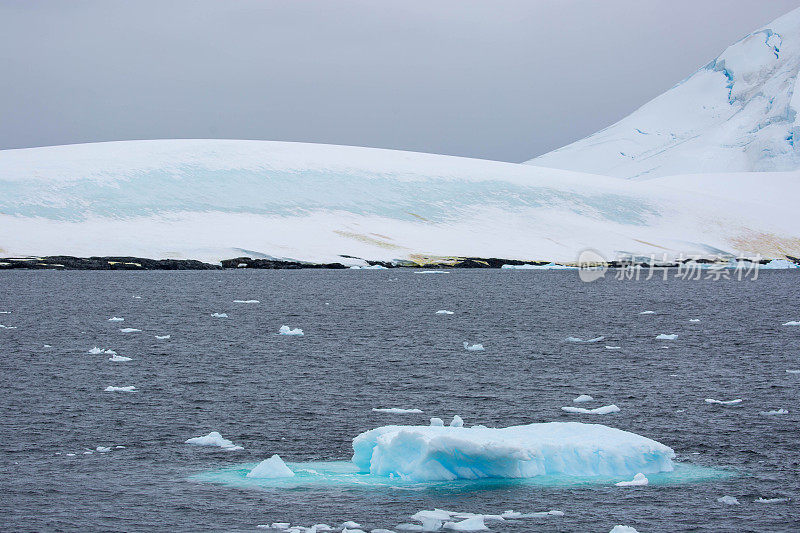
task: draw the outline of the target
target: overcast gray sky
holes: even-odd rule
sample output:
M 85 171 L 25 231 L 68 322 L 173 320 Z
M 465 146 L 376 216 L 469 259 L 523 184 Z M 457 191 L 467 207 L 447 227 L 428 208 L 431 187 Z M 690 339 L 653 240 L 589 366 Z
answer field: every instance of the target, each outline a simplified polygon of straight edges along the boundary
M 381 147 L 514 161 L 521 161 L 581 138 L 616 121 L 693 72 L 743 35 L 800 5 L 800 0 L 622 0 L 426 1 L 148 0 L 130 1 L 0 0 L 0 149 L 96 141 L 156 138 L 236 138 L 316 142 Z

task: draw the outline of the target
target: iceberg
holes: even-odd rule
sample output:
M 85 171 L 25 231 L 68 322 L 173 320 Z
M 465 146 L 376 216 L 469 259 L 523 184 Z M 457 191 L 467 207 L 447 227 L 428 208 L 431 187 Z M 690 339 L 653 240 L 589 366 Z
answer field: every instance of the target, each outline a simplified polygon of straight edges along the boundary
M 479 343 L 470 345 L 466 340 L 463 344 L 464 349 L 468 351 L 484 351 L 484 347 L 483 344 Z
M 641 473 L 637 473 L 631 481 L 621 481 L 616 483 L 615 485 L 620 487 L 633 486 L 643 486 L 648 485 L 649 481 L 645 475 Z
M 372 408 L 372 412 L 380 412 L 396 414 L 412 414 L 423 413 L 423 411 L 419 409 L 413 408 L 409 409 L 401 408 Z
M 766 411 L 760 411 L 760 414 L 765 416 L 780 415 L 788 414 L 788 410 L 783 408 L 779 408 L 781 409 Z
M 283 460 L 276 454 L 274 454 L 269 458 L 261 462 L 245 476 L 249 478 L 277 478 L 292 477 L 295 475 L 293 471 L 287 467 Z
M 794 369 L 788 369 L 787 368 L 786 373 L 795 374 L 800 374 L 800 370 Z
M 440 310 L 436 311 L 436 314 L 443 315 L 450 315 L 454 314 L 454 312 L 447 310 Z
M 119 322 L 124 321 L 124 318 L 114 316 L 107 320 L 110 321 L 115 322 Z
M 222 437 L 220 433 L 215 431 L 213 431 L 204 436 L 191 438 L 187 439 L 184 443 L 197 446 L 216 446 L 224 449 L 228 451 L 238 451 L 244 448 L 236 445 L 231 441 Z
M 282 325 L 279 330 L 279 335 L 298 336 L 303 336 L 304 334 L 302 329 L 298 328 L 293 329 L 286 325 Z
M 800 326 L 800 321 L 791 321 L 787 322 L 782 324 L 784 326 Z
M 100 446 L 96 446 L 96 451 L 102 453 L 106 453 L 111 451 L 111 447 Z
M 222 313 L 214 312 L 216 313 L 212 313 L 211 316 L 217 318 L 228 318 L 228 316 L 226 313 Z
M 789 498 L 766 498 L 760 497 L 753 501 L 759 503 L 764 503 L 768 504 L 777 503 L 787 503 L 789 500 Z
M 575 403 L 582 403 L 587 402 L 594 401 L 594 399 L 591 395 L 582 394 L 572 400 Z
M 737 399 L 725 401 L 723 401 L 715 399 L 707 398 L 705 402 L 710 404 L 729 405 L 733 405 L 741 403 L 744 400 L 740 399 Z
M 694 323 L 700 322 L 700 319 L 689 319 L 689 322 Z
M 677 339 L 678 335 L 679 334 L 660 334 L 656 336 L 657 341 L 658 340 L 673 340 Z
M 768 269 L 766 270 L 775 269 L 785 269 L 800 268 L 800 265 L 788 260 L 784 259 L 774 259 L 765 264 L 759 266 L 759 269 Z
M 109 386 L 104 389 L 104 391 L 109 392 L 136 392 L 136 387 L 134 386 Z
M 101 354 L 105 351 L 104 350 L 96 346 L 94 347 L 88 351 L 89 354 L 98 355 L 96 354 Z
M 606 414 L 618 412 L 620 411 L 620 408 L 613 404 L 592 409 L 569 406 L 561 407 L 563 411 L 571 413 L 590 414 Z
M 717 499 L 717 502 L 723 503 L 727 505 L 739 505 L 740 503 L 737 498 L 730 496 L 725 495 Z
M 580 338 L 570 336 L 565 339 L 566 342 L 579 343 L 595 343 L 605 339 L 605 336 L 601 336 L 590 339 L 585 340 Z
M 620 525 L 615 525 L 609 533 L 639 533 L 636 529 L 630 526 Z
M 636 434 L 597 424 L 549 422 L 502 428 L 385 425 L 354 437 L 352 462 L 363 472 L 384 476 L 396 476 L 413 481 L 429 481 L 492 478 L 524 478 L 547 475 L 612 476 L 632 476 L 638 473 L 668 472 L 673 470 L 674 451 L 665 445 Z
M 142 330 L 135 328 L 134 328 L 121 328 L 119 331 L 123 333 L 138 332 Z
M 483 516 L 479 515 L 456 522 L 446 522 L 443 526 L 444 529 L 448 529 L 454 531 L 470 532 L 471 531 L 487 531 L 490 529 L 485 525 Z
M 129 357 L 124 356 L 120 356 L 114 353 L 110 359 L 109 357 L 109 361 L 116 362 L 125 362 L 133 360 Z

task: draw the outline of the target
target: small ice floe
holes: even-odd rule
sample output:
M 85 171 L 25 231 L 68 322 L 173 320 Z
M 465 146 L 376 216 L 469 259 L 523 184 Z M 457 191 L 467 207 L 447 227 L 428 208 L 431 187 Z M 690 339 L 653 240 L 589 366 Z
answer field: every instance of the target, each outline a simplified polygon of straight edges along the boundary
M 423 413 L 423 411 L 419 409 L 413 408 L 409 409 L 399 408 L 372 408 L 372 412 L 380 412 L 396 414 L 414 414 Z
M 135 328 L 121 328 L 119 331 L 123 333 L 139 332 L 142 330 Z
M 9 314 L 12 312 L 8 311 L 0 311 L 0 314 Z
M 84 451 L 83 454 L 86 455 L 92 455 L 93 453 L 93 451 Z
M 244 448 L 236 445 L 231 441 L 222 437 L 220 433 L 213 430 L 212 432 L 204 436 L 187 439 L 184 443 L 197 446 L 214 446 L 219 447 L 228 451 L 236 451 L 241 450 Z
M 786 373 L 795 374 L 800 374 L 800 370 L 792 369 L 788 369 L 787 368 Z
M 211 316 L 217 318 L 228 318 L 228 316 L 226 313 L 222 313 L 214 312 L 216 313 L 212 313 Z
M 430 417 L 430 426 L 433 427 L 443 427 L 444 425 L 443 420 L 440 418 L 436 417 L 432 417 L 431 419 Z
M 159 340 L 163 340 L 170 339 L 171 335 L 162 335 L 164 336 L 155 335 L 155 338 Z
M 740 503 L 737 498 L 730 496 L 725 495 L 717 499 L 717 503 L 718 502 L 728 505 L 739 505 Z
M 782 324 L 784 326 L 800 326 L 800 321 L 791 321 L 787 322 Z
M 115 322 L 119 322 L 124 321 L 124 318 L 114 316 L 107 320 L 110 321 Z
M 608 533 L 639 533 L 636 529 L 630 526 L 621 525 L 617 525 Z
M 352 521 L 347 521 L 343 523 L 341 527 L 344 528 L 350 529 L 359 528 L 362 526 L 356 522 Z
M 651 310 L 647 310 L 639 313 L 640 315 L 644 315 L 655 314 L 655 312 Z
M 133 360 L 130 357 L 122 356 L 115 354 L 113 354 L 111 358 L 108 359 L 109 361 L 114 362 L 125 362 Z
M 445 310 L 438 310 L 437 309 L 436 314 L 443 315 L 451 315 L 455 313 L 453 311 Z
M 566 342 L 579 343 L 595 343 L 605 339 L 605 336 L 601 336 L 589 339 L 583 340 L 585 339 L 570 336 L 565 339 Z
M 788 410 L 783 408 L 780 408 L 776 410 L 762 411 L 760 411 L 760 415 L 767 416 L 779 415 L 783 415 L 788 414 Z
M 594 399 L 591 395 L 582 394 L 572 400 L 575 403 L 582 403 L 587 402 L 594 401 Z
M 569 406 L 561 407 L 563 411 L 571 413 L 590 414 L 606 414 L 618 412 L 620 411 L 620 408 L 613 404 L 592 409 Z
M 449 426 L 452 427 L 457 427 L 459 428 L 464 426 L 464 423 L 462 418 L 458 415 L 454 415 L 454 416 Z
M 784 503 L 789 502 L 789 498 L 766 498 L 760 497 L 753 501 L 759 503 L 771 504 L 774 503 Z
M 263 479 L 292 477 L 295 475 L 293 471 L 287 467 L 283 460 L 276 453 L 269 458 L 260 462 L 256 467 L 246 474 L 246 477 L 251 478 L 261 478 Z
M 300 336 L 304 336 L 303 330 L 299 328 L 295 328 L 293 329 L 286 325 L 282 325 L 279 330 L 279 335 Z
M 605 345 L 605 348 L 609 350 L 618 350 L 622 348 L 619 346 Z
M 710 404 L 729 405 L 733 405 L 741 403 L 744 400 L 740 399 L 736 399 L 732 400 L 724 401 L 708 398 L 707 399 L 706 397 L 705 402 Z
M 463 344 L 464 349 L 468 351 L 484 351 L 485 348 L 484 348 L 483 344 L 479 343 L 474 344 L 470 345 L 466 340 Z
M 673 340 L 677 339 L 678 335 L 679 334 L 660 334 L 656 336 L 656 340 Z
M 141 299 L 141 296 L 135 295 L 131 297 L 134 299 Z
M 484 524 L 484 515 L 478 515 L 456 522 L 445 522 L 443 526 L 444 529 L 448 529 L 454 531 L 462 531 L 466 532 L 477 531 L 487 531 L 490 529 Z
M 101 354 L 105 351 L 104 350 L 96 346 L 94 347 L 88 351 L 88 353 L 94 355 Z
M 52 346 L 48 344 L 43 344 L 43 348 L 51 348 Z
M 689 319 L 689 322 L 694 323 L 700 322 L 700 319 Z
M 631 481 L 621 481 L 614 484 L 619 487 L 634 486 L 641 486 L 648 485 L 649 481 L 646 476 L 642 473 L 637 473 Z
M 104 389 L 104 391 L 109 392 L 136 392 L 136 387 L 134 386 L 109 386 Z
M 233 303 L 252 304 L 256 304 L 260 303 L 259 300 L 233 300 Z
M 97 452 L 102 453 L 106 453 L 111 451 L 111 447 L 99 446 L 97 446 L 96 449 Z
M 102 353 L 109 355 L 116 355 L 117 353 L 117 352 L 111 349 L 106 349 L 108 350 L 104 350 Z
M 1 324 L 0 325 L 0 329 L 17 329 L 17 327 L 15 326 L 8 326 Z
M 425 270 L 421 271 L 414 271 L 415 274 L 448 274 L 451 272 L 444 270 Z
M 124 449 L 127 447 L 123 445 L 118 445 L 114 447 L 116 448 L 114 449 Z

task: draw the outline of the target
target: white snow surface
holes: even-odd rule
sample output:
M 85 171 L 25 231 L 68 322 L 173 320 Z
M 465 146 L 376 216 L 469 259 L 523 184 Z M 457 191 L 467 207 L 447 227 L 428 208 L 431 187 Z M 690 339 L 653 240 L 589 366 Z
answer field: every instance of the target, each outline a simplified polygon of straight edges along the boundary
M 765 199 L 766 180 L 740 181 L 735 192 L 709 187 L 708 193 L 697 193 L 695 184 L 632 183 L 614 178 L 525 165 L 447 156 L 367 148 L 264 141 L 218 140 L 149 140 L 70 145 L 0 151 L 0 247 L 4 256 L 47 255 L 129 255 L 154 258 L 192 258 L 211 262 L 242 256 L 363 265 L 363 259 L 384 261 L 407 260 L 424 263 L 450 257 L 498 257 L 516 260 L 574 262 L 580 251 L 592 247 L 611 259 L 621 252 L 648 255 L 727 252 L 748 255 L 758 252 L 767 257 L 800 256 L 800 232 L 794 216 L 794 199 L 800 195 L 800 179 L 781 178 L 775 198 Z
M 269 458 L 260 462 L 259 464 L 246 474 L 246 477 L 251 478 L 277 478 L 292 477 L 296 474 L 290 469 L 276 453 Z
M 669 447 L 643 436 L 598 424 L 550 422 L 500 428 L 386 425 L 360 434 L 353 441 L 353 461 L 361 471 L 384 476 L 395 475 L 405 479 L 416 481 L 492 478 L 524 478 L 542 475 L 600 475 L 631 476 L 637 473 L 651 473 L 672 471 L 675 454 Z
M 795 9 L 743 38 L 723 51 L 721 55 L 675 86 L 618 122 L 586 138 L 526 162 L 533 165 L 634 179 L 648 179 L 677 174 L 798 170 L 800 166 L 800 154 L 795 145 L 800 129 L 800 91 L 796 90 L 800 60 L 800 9 Z

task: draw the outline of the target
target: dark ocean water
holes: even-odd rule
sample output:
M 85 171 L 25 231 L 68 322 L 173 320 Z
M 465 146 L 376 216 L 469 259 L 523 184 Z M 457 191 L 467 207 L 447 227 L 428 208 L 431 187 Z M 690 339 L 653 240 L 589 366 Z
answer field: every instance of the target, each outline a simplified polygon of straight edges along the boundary
M 304 525 L 355 520 L 367 528 L 392 528 L 423 508 L 479 512 L 563 510 L 565 516 L 489 524 L 493 531 L 608 531 L 618 523 L 646 532 L 707 531 L 800 531 L 800 375 L 785 372 L 800 367 L 800 328 L 780 324 L 799 319 L 800 271 L 761 271 L 758 281 L 604 281 L 588 284 L 569 271 L 456 271 L 442 276 L 402 271 L 0 272 L 0 312 L 0 323 L 18 329 L 0 329 L 0 528 L 5 531 L 242 531 L 279 520 Z M 275 453 L 292 462 L 349 460 L 353 435 L 387 423 L 426 423 L 431 415 L 448 419 L 456 413 L 472 424 L 499 426 L 546 421 L 598 422 L 650 437 L 674 448 L 683 463 L 735 470 L 738 475 L 706 481 L 621 489 L 610 484 L 540 486 L 510 482 L 410 491 L 333 485 L 290 489 L 244 489 L 193 480 L 192 476 L 242 463 L 255 463 Z M 605 415 L 566 414 L 559 409 L 581 393 L 592 394 L 600 405 L 617 404 L 622 412 Z M 188 446 L 183 441 L 215 430 L 246 449 L 238 452 Z M 133 361 L 119 364 L 86 352 L 94 346 L 113 349 Z M 426 414 L 401 416 L 370 412 L 373 407 L 417 407 Z M 304 328 L 305 337 L 276 336 L 282 324 Z M 593 344 L 565 343 L 566 336 L 588 338 L 601 335 L 607 340 Z M 708 405 L 703 399 L 744 399 L 738 406 Z M 137 393 L 103 392 L 108 385 L 137 387 Z M 465 352 L 462 341 L 484 343 L 485 352 Z M 126 447 L 84 456 L 83 451 L 118 444 Z M 715 501 L 728 494 L 742 503 L 731 507 Z M 676 341 L 655 341 L 658 333 L 679 333 Z M 758 498 L 792 498 L 788 503 L 756 503 Z M 788 415 L 764 416 L 759 412 L 787 408 Z M 234 299 L 257 299 L 259 304 L 235 304 Z M 441 308 L 456 311 L 450 317 L 433 314 Z M 141 332 L 120 334 L 121 327 L 140 328 Z M 228 313 L 229 319 L 210 317 L 213 312 Z

